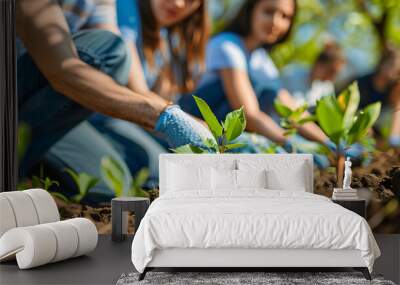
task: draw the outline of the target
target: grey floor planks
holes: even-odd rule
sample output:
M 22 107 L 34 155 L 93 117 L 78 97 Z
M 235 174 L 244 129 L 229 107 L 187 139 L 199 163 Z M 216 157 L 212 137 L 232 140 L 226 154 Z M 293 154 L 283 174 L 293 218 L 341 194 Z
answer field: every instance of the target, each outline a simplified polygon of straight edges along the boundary
M 134 269 L 130 259 L 130 250 L 132 238 L 129 238 L 123 242 L 117 243 L 111 241 L 111 236 L 100 236 L 98 246 L 96 250 L 88 256 L 81 257 L 29 270 L 19 270 L 15 262 L 11 262 L 0 265 L 0 285 L 41 284 L 115 284 L 120 275 L 125 272 L 132 272 Z M 383 274 L 386 278 L 400 284 L 400 235 L 375 235 L 382 252 L 383 256 L 375 262 L 375 272 Z
M 111 235 L 100 235 L 98 245 L 95 251 L 87 256 L 84 256 L 28 270 L 19 270 L 15 262 L 4 263 L 0 265 L 0 285 L 29 284 L 83 284 L 115 284 L 122 273 L 127 272 L 132 272 L 134 268 L 131 262 L 130 255 L 132 238 L 128 238 L 124 242 L 116 243 L 111 241 Z

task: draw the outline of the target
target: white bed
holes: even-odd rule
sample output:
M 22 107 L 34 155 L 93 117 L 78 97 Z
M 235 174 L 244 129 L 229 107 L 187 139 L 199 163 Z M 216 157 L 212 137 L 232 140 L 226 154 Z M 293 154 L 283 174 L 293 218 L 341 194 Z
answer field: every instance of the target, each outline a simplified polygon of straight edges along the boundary
M 203 155 L 162 154 L 160 158 L 160 197 L 153 202 L 141 223 L 132 243 L 132 260 L 135 267 L 141 274 L 140 279 L 144 278 L 146 271 L 155 267 L 345 267 L 360 268 L 368 279 L 375 260 L 381 254 L 366 220 L 356 214 L 332 202 L 328 198 L 313 194 L 313 167 L 311 155 L 257 155 L 245 154 Z M 235 174 L 235 185 L 233 188 L 229 176 Z M 259 183 L 263 182 L 264 176 L 267 184 L 261 188 Z

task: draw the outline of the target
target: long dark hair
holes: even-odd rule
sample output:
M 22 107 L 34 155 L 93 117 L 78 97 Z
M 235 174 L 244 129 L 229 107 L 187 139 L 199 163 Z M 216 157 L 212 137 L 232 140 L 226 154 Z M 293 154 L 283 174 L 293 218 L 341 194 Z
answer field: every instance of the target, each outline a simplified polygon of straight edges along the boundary
M 205 48 L 209 33 L 209 25 L 206 0 L 204 0 L 196 11 L 184 20 L 168 28 L 167 43 L 164 43 L 161 38 L 160 29 L 157 25 L 149 0 L 139 0 L 139 8 L 141 13 L 143 42 L 144 55 L 151 67 L 154 62 L 153 56 L 155 50 L 162 49 L 164 44 L 167 44 L 171 54 L 171 64 L 164 72 L 164 76 L 170 79 L 171 83 L 181 92 L 188 92 L 193 90 L 195 85 L 194 79 L 195 69 L 199 68 L 200 70 L 204 69 L 204 64 Z M 175 76 L 178 72 L 179 76 Z M 175 43 L 178 39 L 178 44 Z
M 248 37 L 251 33 L 251 26 L 252 22 L 251 19 L 255 5 L 262 0 L 245 0 L 245 1 L 235 17 L 234 17 L 223 31 L 226 32 L 232 32 L 237 34 L 243 37 Z M 293 0 L 294 6 L 294 12 L 288 31 L 276 42 L 272 44 L 265 44 L 260 46 L 269 51 L 273 46 L 283 42 L 287 40 L 290 35 L 294 22 L 294 18 L 296 14 L 297 10 L 297 1 Z

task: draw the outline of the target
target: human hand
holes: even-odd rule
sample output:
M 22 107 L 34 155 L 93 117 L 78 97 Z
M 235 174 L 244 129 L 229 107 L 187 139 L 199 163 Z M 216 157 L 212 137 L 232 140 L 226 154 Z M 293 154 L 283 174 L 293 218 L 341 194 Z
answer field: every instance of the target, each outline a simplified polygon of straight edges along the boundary
M 178 105 L 171 105 L 166 108 L 160 115 L 155 127 L 155 131 L 162 133 L 165 137 L 170 147 L 175 148 L 184 145 L 189 144 L 194 145 L 200 147 L 204 147 L 203 141 L 209 138 L 214 139 L 210 131 L 198 121 L 183 111 L 181 109 Z

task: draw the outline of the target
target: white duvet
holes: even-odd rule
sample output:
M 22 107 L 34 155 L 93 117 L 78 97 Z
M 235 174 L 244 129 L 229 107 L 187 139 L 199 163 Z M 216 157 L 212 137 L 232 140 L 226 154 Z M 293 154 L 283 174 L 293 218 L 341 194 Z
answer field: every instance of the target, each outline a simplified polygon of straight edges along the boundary
M 374 260 L 381 254 L 366 220 L 354 213 L 332 202 L 327 198 L 319 195 L 297 191 L 283 191 L 260 189 L 250 189 L 231 192 L 218 192 L 218 197 L 213 193 L 193 191 L 187 191 L 167 193 L 153 202 L 141 223 L 134 238 L 132 246 L 132 261 L 136 269 L 141 273 L 152 258 L 155 249 L 176 248 L 240 248 L 339 249 L 359 249 L 367 267 L 372 271 Z

